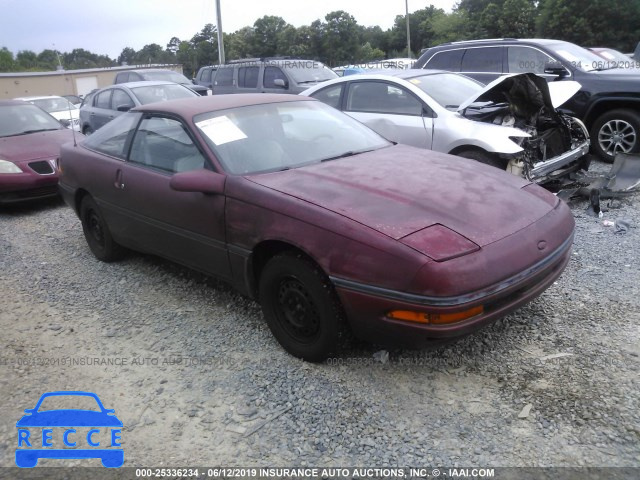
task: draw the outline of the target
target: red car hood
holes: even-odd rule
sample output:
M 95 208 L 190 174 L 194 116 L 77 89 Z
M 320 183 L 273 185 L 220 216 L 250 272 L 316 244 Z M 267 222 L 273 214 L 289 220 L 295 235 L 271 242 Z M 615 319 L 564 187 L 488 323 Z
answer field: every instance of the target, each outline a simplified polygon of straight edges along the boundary
M 73 141 L 73 134 L 71 130 L 65 128 L 58 130 L 46 131 L 23 135 L 0 138 L 0 158 L 16 163 L 41 159 L 55 158 L 59 156 L 61 145 Z M 80 133 L 76 133 L 78 142 L 83 137 Z
M 494 242 L 525 228 L 552 210 L 552 205 L 522 188 L 530 182 L 497 169 L 470 160 L 411 147 L 399 145 L 351 157 L 291 170 L 247 177 L 251 181 L 330 210 L 396 239 L 401 238 L 434 224 L 442 224 L 482 246 Z

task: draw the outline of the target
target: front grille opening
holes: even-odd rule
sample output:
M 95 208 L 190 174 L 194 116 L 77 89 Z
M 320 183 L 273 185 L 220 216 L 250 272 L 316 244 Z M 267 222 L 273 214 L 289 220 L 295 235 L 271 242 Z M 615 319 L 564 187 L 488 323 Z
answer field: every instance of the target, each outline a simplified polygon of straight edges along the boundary
M 29 163 L 29 167 L 37 173 L 42 175 L 55 173 L 52 166 L 48 161 L 39 161 L 37 162 L 33 162 Z

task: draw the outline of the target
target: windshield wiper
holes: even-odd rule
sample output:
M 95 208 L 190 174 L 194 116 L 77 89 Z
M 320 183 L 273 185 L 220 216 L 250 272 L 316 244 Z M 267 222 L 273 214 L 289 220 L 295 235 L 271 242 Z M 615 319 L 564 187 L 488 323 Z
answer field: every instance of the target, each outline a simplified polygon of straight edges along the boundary
M 33 129 L 24 131 L 17 134 L 15 135 L 24 135 L 28 134 L 41 132 L 43 131 L 47 131 L 60 130 L 57 128 L 46 128 L 42 129 Z
M 376 148 L 370 148 L 372 149 L 354 150 L 348 151 L 336 156 L 326 158 L 322 160 L 321 161 L 321 162 L 325 162 L 337 159 L 345 158 L 363 153 L 370 152 L 378 149 Z

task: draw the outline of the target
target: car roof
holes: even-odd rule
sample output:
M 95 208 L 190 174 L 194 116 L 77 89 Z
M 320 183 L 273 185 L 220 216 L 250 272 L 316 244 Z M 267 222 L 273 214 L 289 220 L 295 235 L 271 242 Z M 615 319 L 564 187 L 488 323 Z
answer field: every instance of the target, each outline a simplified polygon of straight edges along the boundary
M 35 96 L 17 97 L 14 99 L 19 100 L 29 101 L 34 100 L 39 100 L 55 98 L 62 98 L 61 96 L 53 95 L 50 95 L 46 96 Z
M 529 38 L 496 38 L 492 39 L 467 40 L 443 43 L 423 50 L 426 51 L 432 49 L 438 49 L 441 47 L 459 46 L 472 45 L 479 45 L 495 43 L 499 44 L 512 42 L 525 44 L 530 43 L 541 45 L 548 45 L 562 43 L 569 43 L 565 41 L 553 39 Z
M 314 99 L 303 96 L 284 94 L 245 93 L 247 94 L 227 94 L 208 96 L 201 96 L 183 99 L 165 101 L 136 107 L 131 111 L 152 112 L 162 112 L 173 113 L 188 118 L 201 113 L 223 110 L 254 105 L 274 103 L 282 103 L 298 101 L 315 101 Z
M 135 69 L 127 70 L 119 73 L 132 72 L 140 73 L 151 72 L 171 72 L 180 74 L 181 73 L 170 69 L 159 69 L 155 68 L 157 69 Z
M 112 85 L 106 88 L 122 87 L 133 88 L 145 86 L 152 86 L 175 85 L 180 85 L 174 82 L 162 80 L 155 80 L 153 81 L 144 81 L 126 82 Z
M 20 99 L 8 99 L 6 100 L 0 100 L 0 106 L 21 105 L 32 105 L 30 103 Z
M 451 74 L 460 75 L 460 73 L 434 69 L 377 69 L 373 70 L 365 70 L 361 73 L 356 74 L 331 80 L 330 82 L 335 83 L 350 81 L 355 81 L 359 79 L 380 79 L 386 77 L 390 77 L 402 79 L 408 79 L 420 76 L 427 76 L 441 74 Z M 328 82 L 322 82 L 328 84 Z

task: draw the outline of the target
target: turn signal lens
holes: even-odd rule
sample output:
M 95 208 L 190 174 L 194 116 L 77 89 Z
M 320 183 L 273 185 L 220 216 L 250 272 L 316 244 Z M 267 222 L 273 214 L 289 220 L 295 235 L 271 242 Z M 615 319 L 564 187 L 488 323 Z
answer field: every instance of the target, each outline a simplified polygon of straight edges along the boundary
M 417 323 L 428 324 L 445 324 L 458 322 L 482 314 L 484 310 L 483 306 L 481 305 L 463 311 L 450 313 L 428 313 L 403 310 L 390 311 L 387 315 L 389 318 Z

